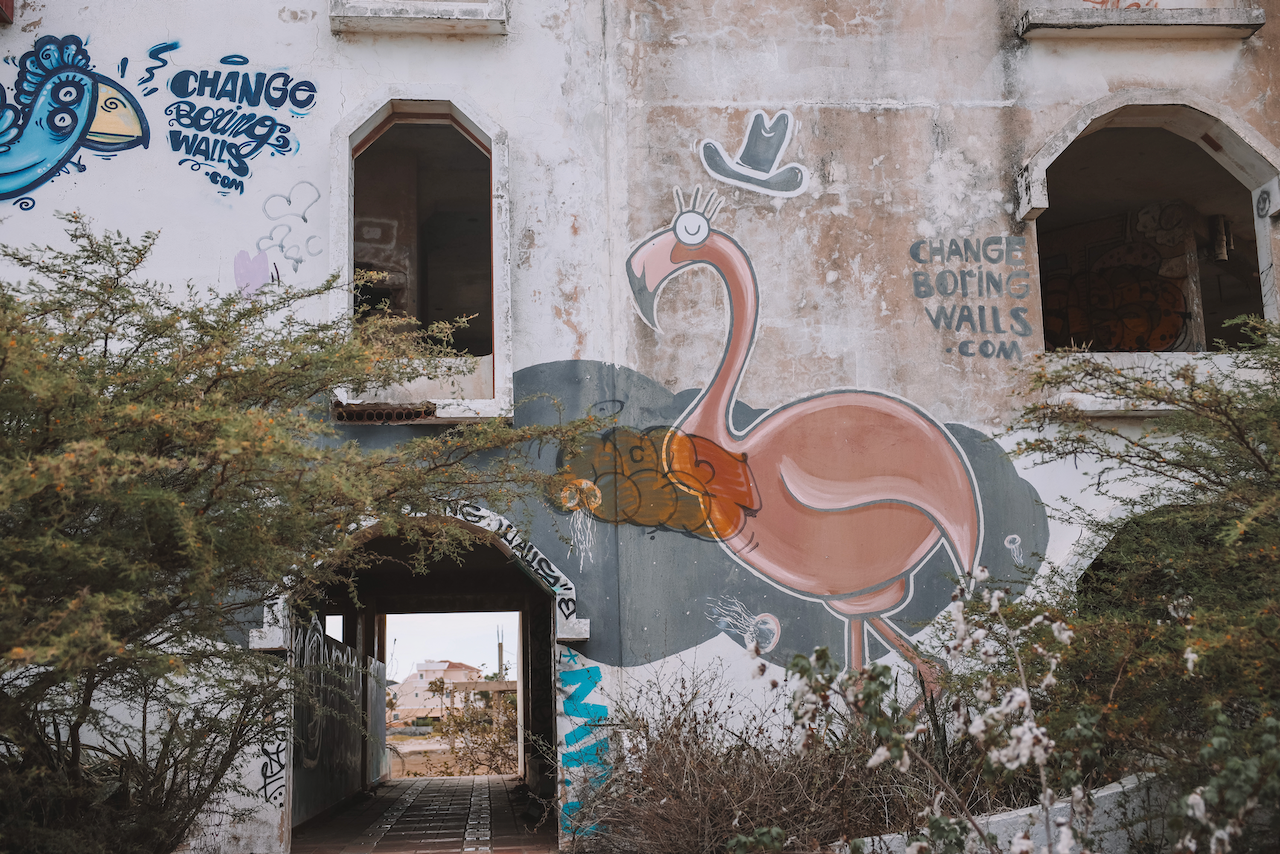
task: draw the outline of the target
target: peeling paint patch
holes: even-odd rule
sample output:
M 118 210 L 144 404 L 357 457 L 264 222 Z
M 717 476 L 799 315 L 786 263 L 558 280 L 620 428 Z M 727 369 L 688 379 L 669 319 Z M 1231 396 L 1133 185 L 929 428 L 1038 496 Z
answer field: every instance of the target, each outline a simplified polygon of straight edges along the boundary
M 568 329 L 574 334 L 574 346 L 572 358 L 576 360 L 581 359 L 585 343 L 585 333 L 578 325 L 564 306 L 558 305 L 553 308 L 554 316 Z M 577 303 L 579 296 L 579 289 L 575 288 L 565 294 L 565 303 Z
M 537 248 L 536 235 L 533 229 L 526 228 L 521 236 L 517 249 L 518 257 L 517 266 L 524 269 L 528 269 L 531 265 L 533 250 Z
M 1003 217 L 1003 193 L 999 188 L 982 189 L 984 183 L 997 184 L 979 165 L 970 161 L 959 151 L 952 149 L 937 152 L 924 178 L 925 186 L 920 194 L 925 204 L 926 216 L 920 219 L 917 226 L 922 237 L 935 237 L 942 233 L 954 233 L 960 236 L 972 236 L 975 224 Z
M 292 10 L 282 6 L 277 17 L 284 23 L 308 23 L 316 17 L 317 13 L 313 10 Z

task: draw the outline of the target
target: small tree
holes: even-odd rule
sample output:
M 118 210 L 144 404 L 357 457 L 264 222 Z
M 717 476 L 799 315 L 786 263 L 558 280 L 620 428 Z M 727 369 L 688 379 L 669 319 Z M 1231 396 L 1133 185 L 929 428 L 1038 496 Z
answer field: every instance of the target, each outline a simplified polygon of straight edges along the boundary
M 1280 696 L 1280 325 L 1255 319 L 1242 321 L 1252 343 L 1241 351 L 1192 357 L 1172 369 L 1155 359 L 1118 369 L 1104 357 L 1080 353 L 1046 356 L 1037 361 L 1031 379 L 1032 404 L 1024 410 L 1019 428 L 1035 432 L 1019 444 L 1019 453 L 1041 460 L 1074 460 L 1094 478 L 1097 490 L 1118 508 L 1103 520 L 1077 506 L 1067 516 L 1090 531 L 1098 556 L 1063 597 L 1061 617 L 1070 621 L 1078 639 L 1063 657 L 1053 707 L 1044 720 L 1060 741 L 1082 738 L 1098 747 L 1080 751 L 1093 769 L 1110 777 L 1136 770 L 1155 771 L 1184 795 L 1181 823 L 1186 846 L 1195 840 L 1219 850 L 1224 840 L 1242 832 L 1247 815 L 1261 804 L 1274 822 L 1280 818 L 1280 726 L 1276 718 Z M 1121 417 L 1091 418 L 1073 404 L 1077 394 L 1119 408 Z M 1274 824 L 1267 838 L 1280 836 Z
M 302 603 L 321 586 L 343 581 L 362 565 L 361 532 L 372 524 L 419 545 L 415 566 L 468 547 L 476 537 L 447 519 L 448 501 L 482 502 L 497 509 L 546 486 L 521 450 L 539 442 L 571 442 L 579 425 L 516 428 L 500 421 L 439 430 L 383 452 L 339 441 L 327 416 L 333 389 L 359 394 L 445 371 L 451 326 L 405 333 L 402 318 L 310 319 L 318 301 L 347 298 L 332 282 L 301 290 L 269 283 L 250 298 L 176 290 L 138 275 L 156 239 L 94 234 L 82 217 L 66 216 L 72 248 L 0 249 L 3 258 L 34 276 L 28 284 L 4 283 L 0 296 L 0 615 L 0 849 L 27 852 L 169 852 L 190 833 L 200 812 L 226 792 L 243 751 L 279 729 L 295 679 L 282 662 L 245 650 L 240 627 L 282 593 Z
M 516 699 L 514 694 L 497 694 L 491 702 L 477 701 L 472 692 L 465 692 L 460 706 L 449 705 L 442 716 L 439 733 L 449 739 L 451 757 L 460 774 L 514 774 L 518 767 L 518 733 Z

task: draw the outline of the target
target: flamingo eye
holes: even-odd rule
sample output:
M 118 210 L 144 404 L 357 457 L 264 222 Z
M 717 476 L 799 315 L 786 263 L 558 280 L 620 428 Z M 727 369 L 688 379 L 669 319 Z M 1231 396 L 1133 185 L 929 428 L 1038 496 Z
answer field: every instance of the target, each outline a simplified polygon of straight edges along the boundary
M 67 81 L 58 85 L 53 91 L 52 96 L 54 101 L 59 104 L 65 106 L 71 106 L 79 103 L 84 94 L 84 88 L 82 84 L 74 81 Z
M 674 226 L 675 235 L 680 242 L 686 245 L 693 246 L 701 245 L 708 238 L 710 231 L 710 223 L 704 215 L 695 211 L 686 211 L 676 218 Z
M 51 112 L 48 121 L 49 128 L 55 132 L 64 135 L 70 132 L 77 125 L 77 115 L 72 111 L 65 108 L 60 108 Z

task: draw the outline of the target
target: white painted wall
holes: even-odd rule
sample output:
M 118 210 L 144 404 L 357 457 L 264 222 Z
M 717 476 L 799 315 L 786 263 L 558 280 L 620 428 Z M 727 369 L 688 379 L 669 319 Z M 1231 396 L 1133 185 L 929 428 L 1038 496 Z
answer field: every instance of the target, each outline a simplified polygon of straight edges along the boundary
M 303 0 L 281 7 L 248 0 L 207 3 L 143 0 L 82 9 L 58 4 L 19 3 L 17 23 L 0 31 L 0 52 L 15 62 L 42 35 L 80 35 L 97 72 L 136 96 L 151 127 L 151 144 L 104 159 L 84 150 L 78 160 L 87 168 L 65 174 L 27 194 L 35 206 L 24 212 L 10 200 L 0 201 L 0 234 L 10 244 L 56 240 L 55 212 L 78 210 L 104 228 L 163 232 L 148 273 L 159 281 L 194 282 L 227 291 L 235 287 L 234 259 L 239 252 L 267 251 L 271 266 L 287 282 L 317 282 L 342 268 L 346 253 L 334 247 L 329 225 L 336 202 L 331 193 L 331 133 L 357 107 L 391 88 L 457 92 L 487 114 L 511 141 L 514 262 L 512 269 L 519 306 L 516 349 L 524 362 L 582 354 L 606 358 L 608 338 L 584 323 L 582 340 L 537 333 L 555 325 L 561 287 L 577 287 L 600 233 L 603 157 L 599 9 L 526 3 L 513 11 L 511 32 L 506 36 L 382 35 L 332 34 L 325 0 Z M 289 126 L 289 153 L 254 157 L 242 192 L 219 195 L 206 173 L 228 169 L 190 168 L 170 146 L 168 106 L 179 100 L 165 85 L 183 70 L 284 73 L 315 84 L 314 105 L 265 111 Z M 153 46 L 177 41 L 149 82 L 138 83 L 157 62 L 147 57 Z M 17 68 L 5 64 L 0 81 L 11 87 Z M 229 54 L 248 58 L 243 67 L 219 64 Z M 196 105 L 228 106 L 229 102 L 193 97 Z M 129 60 L 122 78 L 119 63 Z

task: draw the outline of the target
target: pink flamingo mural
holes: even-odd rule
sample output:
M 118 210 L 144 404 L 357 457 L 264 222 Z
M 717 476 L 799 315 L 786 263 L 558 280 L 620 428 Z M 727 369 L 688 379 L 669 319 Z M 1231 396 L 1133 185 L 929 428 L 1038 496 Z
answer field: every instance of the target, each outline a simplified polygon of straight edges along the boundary
M 687 209 L 677 189 L 678 212 L 671 225 L 645 239 L 627 261 L 629 280 L 641 318 L 656 330 L 655 307 L 663 286 L 681 271 L 703 264 L 717 271 L 728 293 L 731 316 L 722 362 L 704 389 L 667 434 L 663 456 L 669 478 L 704 501 L 711 531 L 729 553 L 759 575 L 794 594 L 819 600 L 849 623 L 848 660 L 854 668 L 864 662 L 863 621 L 932 679 L 934 669 L 881 616 L 907 600 L 911 574 L 937 547 L 946 547 L 961 572 L 973 568 L 981 547 L 982 523 L 977 488 L 967 461 L 947 429 L 912 404 L 886 393 L 862 390 L 833 391 L 797 400 L 770 411 L 741 432 L 732 426 L 731 412 L 753 345 L 759 307 L 757 279 L 747 253 L 733 238 L 710 227 L 719 206 L 712 195 L 700 210 L 696 190 Z

